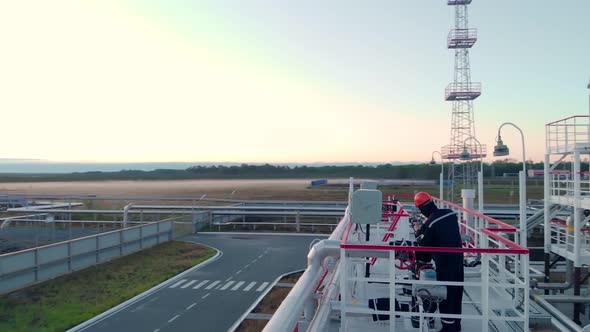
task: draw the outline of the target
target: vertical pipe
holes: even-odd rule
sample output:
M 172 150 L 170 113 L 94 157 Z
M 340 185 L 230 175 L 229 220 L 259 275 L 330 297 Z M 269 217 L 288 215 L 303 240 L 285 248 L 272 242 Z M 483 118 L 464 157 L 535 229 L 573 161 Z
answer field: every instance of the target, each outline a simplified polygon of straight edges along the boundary
M 484 211 L 483 206 L 484 208 L 484 203 L 483 178 L 483 171 L 478 172 L 478 212 L 482 215 Z
M 581 272 L 581 268 L 580 267 L 576 267 L 574 271 L 574 296 L 579 296 L 580 294 Z M 579 325 L 581 325 L 580 316 L 582 312 L 582 303 L 574 303 L 574 314 L 573 321 Z
M 574 196 L 574 252 L 573 250 L 574 258 L 574 267 L 581 267 L 580 261 L 581 241 L 580 231 L 581 227 L 581 208 L 580 204 L 581 200 L 581 191 L 580 184 L 581 180 L 580 171 L 580 152 L 576 151 L 574 154 Z
M 441 172 L 439 176 L 439 196 L 441 200 L 444 200 L 443 195 L 443 190 L 444 192 L 443 186 L 444 188 L 444 177 L 442 169 L 441 168 Z
M 523 331 L 529 331 L 529 318 L 527 313 L 529 313 L 529 306 L 530 298 L 529 300 L 530 287 L 529 268 L 524 269 L 523 280 L 524 284 L 523 295 L 523 299 L 524 305 L 523 312 L 524 316 L 523 321 L 524 326 Z M 522 262 L 523 266 L 529 266 L 529 255 L 520 255 Z
M 482 280 L 482 298 L 481 302 L 482 318 L 482 322 L 481 331 L 487 332 L 489 328 L 489 254 L 483 254 L 481 258 L 482 260 L 482 272 L 481 276 Z M 482 236 L 482 241 L 481 245 L 483 249 L 488 247 L 488 238 L 487 234 L 483 233 Z
M 390 285 L 389 289 L 390 305 L 390 312 L 389 327 L 390 325 L 389 332 L 395 332 L 396 328 L 395 313 L 394 314 L 395 306 L 395 300 L 396 302 L 395 295 L 395 277 L 395 251 L 391 250 L 389 252 L 389 261 L 388 266 L 389 264 Z
M 545 276 L 544 281 L 549 284 L 550 280 L 550 261 L 551 237 L 550 239 L 551 231 L 551 226 L 549 218 L 550 211 L 550 207 L 551 191 L 552 183 L 550 180 L 550 156 L 547 151 L 545 155 L 544 162 L 544 226 L 544 261 L 545 259 L 544 270 Z M 545 294 L 548 295 L 550 290 L 545 290 Z
M 340 249 L 340 258 L 341 256 L 340 264 L 342 269 L 340 277 L 340 287 L 341 287 L 340 291 L 341 295 L 340 298 L 341 306 L 340 304 L 341 311 L 340 315 L 341 319 L 341 327 L 342 331 L 348 331 L 347 316 L 347 308 L 348 286 L 347 279 L 349 272 L 348 263 L 347 265 L 348 258 L 347 260 L 345 249 Z
M 527 248 L 527 233 L 526 210 L 526 174 L 524 170 L 519 172 L 519 199 L 520 221 L 520 245 L 525 248 Z
M 461 191 L 461 195 L 463 199 L 463 207 L 469 211 L 473 211 L 475 195 L 475 190 L 473 189 L 462 189 Z M 474 227 L 474 219 L 472 214 L 468 213 L 464 213 L 463 216 L 464 216 L 466 225 L 471 226 L 469 227 Z

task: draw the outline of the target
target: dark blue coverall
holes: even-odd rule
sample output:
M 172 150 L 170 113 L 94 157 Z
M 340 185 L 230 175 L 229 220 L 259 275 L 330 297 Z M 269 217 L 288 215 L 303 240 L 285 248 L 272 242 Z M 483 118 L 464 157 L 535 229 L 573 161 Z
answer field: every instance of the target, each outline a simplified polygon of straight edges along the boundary
M 448 209 L 438 209 L 434 203 L 430 201 L 428 206 L 420 206 L 420 210 L 428 218 L 416 233 L 416 240 L 419 246 L 440 247 L 447 247 L 462 248 L 462 242 L 456 213 Z M 453 281 L 460 282 L 464 281 L 463 257 L 463 253 L 442 253 L 432 252 L 432 257 L 435 263 L 438 281 Z M 461 314 L 463 286 L 447 286 L 447 298 L 439 304 L 439 310 L 441 314 Z M 440 331 L 452 332 L 461 330 L 461 319 L 442 318 L 441 321 L 444 328 Z

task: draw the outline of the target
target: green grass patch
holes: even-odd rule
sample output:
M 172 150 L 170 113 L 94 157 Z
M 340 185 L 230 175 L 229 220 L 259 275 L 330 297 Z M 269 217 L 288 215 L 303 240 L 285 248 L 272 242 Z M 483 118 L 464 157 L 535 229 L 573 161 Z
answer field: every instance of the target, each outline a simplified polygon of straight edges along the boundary
M 191 267 L 213 256 L 216 252 L 208 247 L 186 242 L 172 241 L 74 273 L 41 283 L 0 297 L 0 331 L 63 331 L 97 315 Z

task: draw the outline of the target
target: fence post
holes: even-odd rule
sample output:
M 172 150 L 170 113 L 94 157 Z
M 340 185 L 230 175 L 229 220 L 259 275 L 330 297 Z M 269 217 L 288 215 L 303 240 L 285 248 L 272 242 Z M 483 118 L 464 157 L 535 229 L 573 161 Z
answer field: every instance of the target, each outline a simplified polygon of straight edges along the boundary
M 481 256 L 482 260 L 482 270 L 481 274 L 482 282 L 482 297 L 481 301 L 482 315 L 482 324 L 481 331 L 486 332 L 489 330 L 489 254 L 483 252 Z M 488 236 L 486 233 L 482 233 L 482 239 L 481 248 L 488 248 Z
M 144 225 L 142 224 L 139 229 L 140 233 L 140 249 L 143 249 L 143 231 Z
M 68 272 L 71 272 L 72 270 L 72 260 L 71 243 L 71 239 L 67 242 L 67 246 L 68 262 Z
M 99 247 L 99 234 L 97 234 L 95 238 L 96 239 L 95 242 L 96 248 L 95 246 L 96 252 L 96 263 L 98 263 L 100 262 Z
M 36 247 L 34 250 L 34 259 L 35 269 L 34 278 L 35 282 L 39 281 L 39 263 L 38 254 L 38 250 Z
M 119 242 L 120 256 L 123 256 L 123 246 L 124 242 L 123 231 L 125 229 L 120 229 L 119 232 Z
M 299 232 L 300 232 L 300 212 L 298 209 L 296 212 L 296 231 Z
M 157 222 L 156 225 L 157 230 L 156 235 L 157 233 L 156 238 L 157 241 L 156 242 L 158 245 L 160 242 L 159 237 L 160 239 L 160 222 Z

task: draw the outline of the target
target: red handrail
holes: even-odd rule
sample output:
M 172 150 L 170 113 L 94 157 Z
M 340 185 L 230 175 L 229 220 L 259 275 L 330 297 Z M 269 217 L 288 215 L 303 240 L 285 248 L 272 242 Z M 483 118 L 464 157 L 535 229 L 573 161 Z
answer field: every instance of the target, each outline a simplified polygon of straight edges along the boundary
M 448 202 L 435 197 L 431 198 L 436 201 L 453 207 L 457 209 L 462 211 L 490 222 L 501 227 L 493 229 L 498 232 L 516 232 L 516 228 L 510 225 L 492 218 L 479 213 L 474 211 L 468 210 L 460 206 L 453 203 Z
M 348 244 L 348 236 L 352 227 L 352 220 L 347 226 L 340 247 L 344 249 L 355 250 L 401 251 L 452 253 L 484 253 L 507 254 L 529 254 L 529 249 L 523 247 L 501 236 L 496 233 L 511 232 L 516 232 L 516 228 L 512 226 L 476 212 L 468 210 L 455 204 L 433 197 L 433 200 L 450 206 L 467 213 L 485 220 L 500 227 L 492 228 L 482 228 L 481 232 L 509 247 L 505 249 L 495 248 L 465 248 L 443 247 L 404 246 L 394 245 L 377 245 L 355 244 Z

